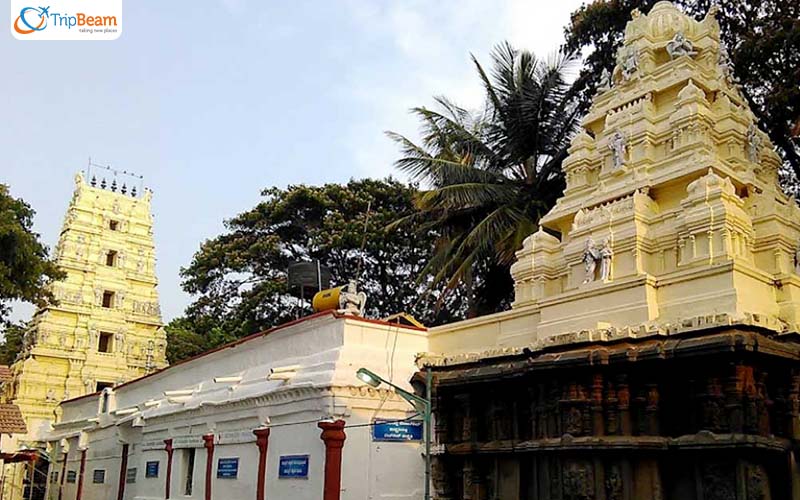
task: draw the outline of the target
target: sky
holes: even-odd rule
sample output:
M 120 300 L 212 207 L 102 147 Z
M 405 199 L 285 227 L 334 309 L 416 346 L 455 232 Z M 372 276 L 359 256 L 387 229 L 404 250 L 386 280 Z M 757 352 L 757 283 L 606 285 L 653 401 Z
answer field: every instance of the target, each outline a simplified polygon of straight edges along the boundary
M 414 106 L 433 106 L 433 96 L 445 95 L 466 108 L 477 108 L 482 102 L 481 88 L 469 56 L 473 52 L 487 67 L 491 48 L 504 40 L 546 58 L 563 42 L 563 28 L 581 0 L 344 1 L 212 0 L 123 0 L 123 34 L 116 41 L 17 41 L 6 28 L 0 36 L 0 55 L 6 76 L 0 79 L 0 181 L 35 208 L 34 230 L 53 249 L 73 188 L 73 176 L 91 161 L 144 175 L 144 185 L 152 189 L 159 290 L 165 322 L 181 314 L 192 298 L 180 289 L 180 267 L 188 265 L 202 242 L 223 232 L 223 221 L 256 205 L 263 187 L 344 182 L 352 178 L 399 176 L 393 167 L 399 151 L 383 132 L 389 129 L 415 138 L 419 125 L 407 111 Z M 28 320 L 33 308 L 15 303 L 13 319 Z M 0 9 L 3 26 L 10 26 L 9 10 Z

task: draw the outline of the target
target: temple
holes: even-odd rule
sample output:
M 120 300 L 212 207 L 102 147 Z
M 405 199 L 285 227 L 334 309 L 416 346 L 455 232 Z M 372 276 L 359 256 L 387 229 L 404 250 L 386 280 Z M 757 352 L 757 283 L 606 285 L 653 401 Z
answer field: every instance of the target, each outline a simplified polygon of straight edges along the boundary
M 106 177 L 95 175 L 88 181 L 82 173 L 76 176 L 75 187 L 56 249 L 56 263 L 67 274 L 66 278 L 52 286 L 59 303 L 36 311 L 24 338 L 23 349 L 11 368 L 13 380 L 4 386 L 3 401 L 19 405 L 27 425 L 28 433 L 3 442 L 3 450 L 44 449 L 41 439 L 57 418 L 58 406 L 61 401 L 91 393 L 126 382 L 166 366 L 166 338 L 162 326 L 158 295 L 156 290 L 155 259 L 150 204 L 152 193 L 138 185 L 137 179 L 110 170 L 100 170 Z M 6 472 L 4 498 L 37 498 L 38 491 L 23 491 L 15 470 Z M 47 471 L 47 465 L 38 460 L 37 468 Z M 40 477 L 35 482 L 45 482 Z
M 800 498 L 800 487 L 794 453 L 800 437 L 800 377 L 798 241 L 800 234 L 800 207 L 778 187 L 777 171 L 781 161 L 736 86 L 713 7 L 702 20 L 694 20 L 668 2 L 658 2 L 647 15 L 634 10 L 613 70 L 604 79 L 565 160 L 566 190 L 535 233 L 527 238 L 512 268 L 516 297 L 511 311 L 430 329 L 429 352 L 418 361 L 422 370 L 433 370 L 436 428 L 435 499 L 737 499 Z

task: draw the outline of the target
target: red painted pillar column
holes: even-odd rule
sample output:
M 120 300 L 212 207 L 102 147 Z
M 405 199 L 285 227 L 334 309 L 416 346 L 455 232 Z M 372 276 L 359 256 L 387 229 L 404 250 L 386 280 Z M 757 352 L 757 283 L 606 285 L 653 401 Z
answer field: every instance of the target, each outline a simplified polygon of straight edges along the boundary
M 174 450 L 172 445 L 173 441 L 172 439 L 164 439 L 165 446 L 165 450 L 167 454 L 166 480 L 165 491 L 165 499 L 170 499 L 171 474 L 172 472 L 172 463 Z
M 265 481 L 268 444 L 270 432 L 270 428 L 260 428 L 253 431 L 256 437 L 256 441 L 259 451 L 258 473 L 257 480 L 256 500 L 264 500 L 265 496 Z
M 78 482 L 76 496 L 76 500 L 81 500 L 82 496 L 82 492 L 84 479 L 85 468 L 87 449 L 80 449 L 81 454 L 81 458 L 80 465 Z
M 204 446 L 207 451 L 205 479 L 205 500 L 212 500 L 212 475 L 213 465 L 214 443 L 214 434 L 208 434 L 203 436 Z
M 126 481 L 126 475 L 128 458 L 129 443 L 124 443 L 122 447 L 122 452 L 119 475 L 119 480 L 117 500 L 123 500 L 124 496 L 125 487 Z
M 318 427 L 322 429 L 321 438 L 324 442 L 326 448 L 324 472 L 324 485 L 323 500 L 340 500 L 341 484 L 341 470 L 342 450 L 346 436 L 344 430 L 345 422 L 341 420 L 333 422 L 319 422 Z
M 58 500 L 62 500 L 63 496 L 63 491 L 65 480 L 67 466 L 68 458 L 68 453 L 63 453 L 63 461 L 61 471 L 61 475 L 59 487 Z

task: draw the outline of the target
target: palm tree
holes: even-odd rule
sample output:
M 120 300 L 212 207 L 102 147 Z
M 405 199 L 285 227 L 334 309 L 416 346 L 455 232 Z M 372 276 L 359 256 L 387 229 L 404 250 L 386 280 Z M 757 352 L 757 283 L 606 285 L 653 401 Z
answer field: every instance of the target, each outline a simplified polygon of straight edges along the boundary
M 440 110 L 436 111 L 421 107 L 411 110 L 422 121 L 422 136 L 419 145 L 398 133 L 386 132 L 401 147 L 402 155 L 395 165 L 424 187 L 415 200 L 417 212 L 400 220 L 396 224 L 414 223 L 424 230 L 434 229 L 440 233 L 433 256 L 421 276 L 434 276 L 432 286 L 445 283 L 450 290 L 465 281 L 473 286 L 477 301 L 473 313 L 481 314 L 502 309 L 508 304 L 513 290 L 508 270 L 524 238 L 535 231 L 539 220 L 553 205 L 563 191 L 564 181 L 561 165 L 567 154 L 570 139 L 577 127 L 579 109 L 569 92 L 566 72 L 575 59 L 573 54 L 560 54 L 547 63 L 528 51 L 515 49 L 507 41 L 493 49 L 491 76 L 472 55 L 486 94 L 486 102 L 483 111 L 473 113 L 442 97 L 435 98 Z

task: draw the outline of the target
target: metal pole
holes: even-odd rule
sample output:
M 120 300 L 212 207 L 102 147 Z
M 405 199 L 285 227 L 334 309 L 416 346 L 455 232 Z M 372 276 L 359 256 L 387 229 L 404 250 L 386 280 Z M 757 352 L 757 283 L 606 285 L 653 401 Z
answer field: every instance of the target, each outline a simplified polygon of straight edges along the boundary
M 425 477 L 424 500 L 430 500 L 430 488 L 432 471 L 431 468 L 431 435 L 432 413 L 432 391 L 431 387 L 432 383 L 432 374 L 430 368 L 426 369 L 426 399 L 424 415 L 425 439 Z

